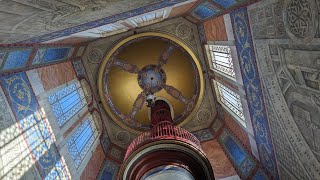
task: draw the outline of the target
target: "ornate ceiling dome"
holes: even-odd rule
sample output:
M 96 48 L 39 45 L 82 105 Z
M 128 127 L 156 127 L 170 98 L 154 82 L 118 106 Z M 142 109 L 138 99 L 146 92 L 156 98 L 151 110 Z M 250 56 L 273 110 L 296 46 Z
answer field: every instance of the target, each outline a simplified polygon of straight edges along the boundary
M 148 130 L 150 125 L 149 110 L 145 103 L 146 97 L 148 93 L 153 93 L 158 99 L 162 99 L 170 103 L 174 112 L 174 123 L 177 125 L 183 125 L 192 117 L 198 108 L 203 94 L 203 78 L 201 68 L 196 56 L 189 47 L 177 39 L 171 36 L 159 33 L 142 33 L 127 38 L 118 43 L 109 51 L 101 65 L 98 78 L 99 94 L 104 107 L 107 112 L 116 123 L 123 128 L 134 133 L 138 133 L 142 131 Z

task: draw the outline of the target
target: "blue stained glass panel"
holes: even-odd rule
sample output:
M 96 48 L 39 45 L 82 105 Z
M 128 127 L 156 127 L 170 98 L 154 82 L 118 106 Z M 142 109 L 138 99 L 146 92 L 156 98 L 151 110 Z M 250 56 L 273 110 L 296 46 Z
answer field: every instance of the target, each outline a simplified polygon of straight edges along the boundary
M 84 107 L 87 103 L 85 99 L 85 96 L 81 88 L 80 82 L 76 82 L 56 92 L 52 95 L 49 96 L 49 103 L 51 104 L 52 110 L 57 120 L 60 127 L 62 126 L 70 119 L 80 110 Z
M 211 0 L 214 2 L 225 8 L 228 8 L 236 4 L 238 2 L 235 0 Z
M 67 143 L 69 151 L 70 154 L 73 160 L 76 167 L 78 168 L 85 156 L 88 152 L 94 141 L 98 135 L 92 116 L 89 116 L 76 130 Z
M 14 51 L 10 52 L 8 56 L 5 61 L 3 68 L 3 70 L 9 70 L 14 69 L 21 68 L 25 67 L 31 53 L 31 49 L 26 49 L 28 50 L 22 50 Z
M 227 139 L 225 141 L 225 146 L 232 157 L 232 158 L 238 167 L 245 159 L 246 157 L 245 151 L 244 153 L 243 151 L 238 145 L 231 137 L 227 137 Z

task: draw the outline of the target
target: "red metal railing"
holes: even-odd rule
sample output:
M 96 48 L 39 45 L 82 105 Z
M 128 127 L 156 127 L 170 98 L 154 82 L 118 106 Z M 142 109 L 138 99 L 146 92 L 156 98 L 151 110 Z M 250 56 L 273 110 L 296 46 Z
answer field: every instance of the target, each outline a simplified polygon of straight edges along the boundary
M 186 130 L 176 126 L 175 126 L 170 122 L 164 121 L 159 123 L 149 131 L 145 132 L 140 135 L 134 140 L 132 142 L 129 146 L 126 152 L 124 160 L 128 158 L 130 154 L 140 147 L 144 145 L 155 141 L 162 140 L 176 140 L 188 143 L 188 144 L 192 145 L 200 151 L 203 152 L 201 148 L 200 141 L 192 134 Z

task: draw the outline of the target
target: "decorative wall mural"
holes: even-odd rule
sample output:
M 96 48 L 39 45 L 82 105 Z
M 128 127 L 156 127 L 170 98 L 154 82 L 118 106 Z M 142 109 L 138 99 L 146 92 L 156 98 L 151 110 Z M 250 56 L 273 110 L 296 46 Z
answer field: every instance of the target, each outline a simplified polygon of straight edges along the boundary
M 17 123 L 18 123 L 28 145 L 29 151 L 33 154 L 33 158 L 37 165 L 37 167 L 42 178 L 47 179 L 55 179 L 59 177 L 62 177 L 66 179 L 70 179 L 70 177 L 66 166 L 62 160 L 55 144 L 55 141 L 50 131 L 50 127 L 48 127 L 48 123 L 41 111 L 30 84 L 25 73 L 19 73 L 1 77 L 2 86 L 7 96 L 16 117 Z
M 307 24 L 311 21 L 307 20 L 306 22 L 299 25 L 291 26 L 290 24 L 285 24 L 286 32 L 291 36 L 281 37 L 277 36 L 271 37 L 267 40 L 259 39 L 254 39 L 257 62 L 258 63 L 262 81 L 264 84 L 264 91 L 265 99 L 269 120 L 270 129 L 275 149 L 280 179 L 318 179 L 320 176 L 320 163 L 318 143 L 319 123 L 319 109 L 314 98 L 320 94 L 318 73 L 320 69 L 318 61 L 320 54 L 320 48 L 316 45 L 301 45 L 318 36 L 316 35 L 308 40 L 308 34 L 304 39 L 303 34 L 312 32 L 313 24 Z M 291 16 L 293 25 L 297 22 L 301 22 L 300 16 L 315 18 L 311 14 L 318 11 L 316 5 L 310 0 L 293 1 L 284 1 L 284 5 L 281 11 L 286 21 L 289 5 Z M 274 5 L 283 1 L 277 1 L 272 2 L 262 1 L 250 8 L 250 23 L 254 21 L 259 17 L 251 12 L 256 12 L 263 7 L 278 7 Z M 295 36 L 291 31 L 290 27 L 297 33 Z M 253 32 L 257 29 L 252 27 Z M 314 20 L 318 22 L 319 18 Z
M 6 98 L 1 88 L 0 89 L 0 170 L 0 179 L 41 179 L 36 168 L 30 152 L 26 151 L 27 145 L 24 140 L 18 125 L 15 120 L 13 115 L 11 115 L 10 111 L 10 107 L 7 103 Z
M 317 6 L 314 0 L 286 0 L 286 7 L 285 5 L 286 10 L 282 13 L 284 13 L 284 21 L 286 26 L 287 32 L 292 39 L 300 43 L 307 43 L 313 40 L 314 37 L 317 31 L 318 23 L 317 19 L 318 15 L 318 12 L 316 6 Z
M 31 0 L 29 1 L 23 1 L 23 3 L 12 1 L 2 1 L 2 7 L 7 10 L 1 15 L 4 19 L 2 20 L 0 30 L 5 33 L 1 33 L 0 43 L 11 43 L 19 41 L 25 43 L 38 43 L 47 41 L 61 37 L 66 36 L 90 29 L 109 24 L 148 12 L 163 8 L 173 6 L 187 0 L 172 0 L 168 1 L 164 0 L 159 1 L 155 0 L 126 0 L 110 1 L 106 0 L 92 1 L 85 0 L 83 1 L 65 0 L 61 1 L 55 0 L 47 1 Z M 15 12 L 21 12 L 23 15 L 16 15 Z
M 258 70 L 256 66 L 256 61 L 251 36 L 250 27 L 248 23 L 249 22 L 246 8 L 242 8 L 232 13 L 231 14 L 232 23 L 234 31 L 235 38 L 238 56 L 239 56 L 240 66 L 242 73 L 243 82 L 245 90 L 247 97 L 248 104 L 253 127 L 255 130 L 255 136 L 260 158 L 262 164 L 273 176 L 277 177 L 277 171 L 275 157 L 273 147 L 271 140 L 270 133 L 268 127 L 268 122 L 263 100 L 262 91 L 259 76 Z
M 199 98 L 201 91 L 202 78 L 199 72 L 199 66 L 193 59 L 196 57 L 189 51 L 185 45 L 170 36 L 164 35 L 157 33 L 148 33 L 144 34 L 139 34 L 134 38 L 130 37 L 120 42 L 117 48 L 110 51 L 101 67 L 98 81 L 100 94 L 104 107 L 115 122 L 123 128 L 127 130 L 143 131 L 149 129 L 149 120 L 145 103 L 147 95 L 152 94 L 168 99 L 174 104 L 175 114 L 174 122 L 178 124 L 188 117 L 191 113 L 195 113 L 194 110 L 199 102 Z M 121 81 L 126 82 L 128 86 L 117 84 L 115 87 L 114 83 L 119 83 L 119 80 L 116 79 L 122 77 Z M 180 71 L 191 76 L 186 82 L 186 76 L 176 75 Z M 124 106 L 123 101 L 132 102 L 133 106 Z M 183 85 L 183 90 L 179 87 L 189 80 L 189 85 Z M 181 83 L 178 83 L 180 79 L 174 80 L 173 79 L 181 77 Z M 125 92 L 126 96 L 122 96 L 120 92 Z M 175 68 L 175 66 L 181 66 L 180 70 Z M 145 52 L 140 50 L 140 48 L 145 49 Z M 129 88 L 129 91 L 123 90 Z
M 269 4 L 259 6 L 259 8 L 255 8 L 250 10 L 250 24 L 252 28 L 252 34 L 254 39 L 267 39 L 276 38 L 281 39 L 286 38 L 288 37 L 284 23 L 284 16 L 282 12 L 282 11 L 284 7 L 284 1 L 280 0 L 276 0 Z

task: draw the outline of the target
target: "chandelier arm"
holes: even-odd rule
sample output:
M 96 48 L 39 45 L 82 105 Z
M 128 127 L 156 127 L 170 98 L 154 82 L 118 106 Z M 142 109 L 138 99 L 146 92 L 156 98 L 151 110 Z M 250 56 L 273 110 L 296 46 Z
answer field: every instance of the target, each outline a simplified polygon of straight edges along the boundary
M 114 60 L 112 65 L 115 66 L 119 67 L 123 70 L 130 73 L 134 74 L 138 74 L 140 70 L 137 65 L 131 64 L 122 60 L 118 59 Z
M 189 100 L 189 99 L 182 95 L 182 92 L 178 90 L 178 89 L 172 86 L 164 84 L 162 84 L 163 89 L 171 96 L 177 100 L 178 100 L 185 104 L 185 105 L 188 104 Z
M 173 53 L 175 49 L 175 46 L 174 45 L 170 43 L 166 50 L 160 55 L 159 60 L 157 67 L 157 69 L 161 69 L 161 67 L 167 63 L 170 57 Z

